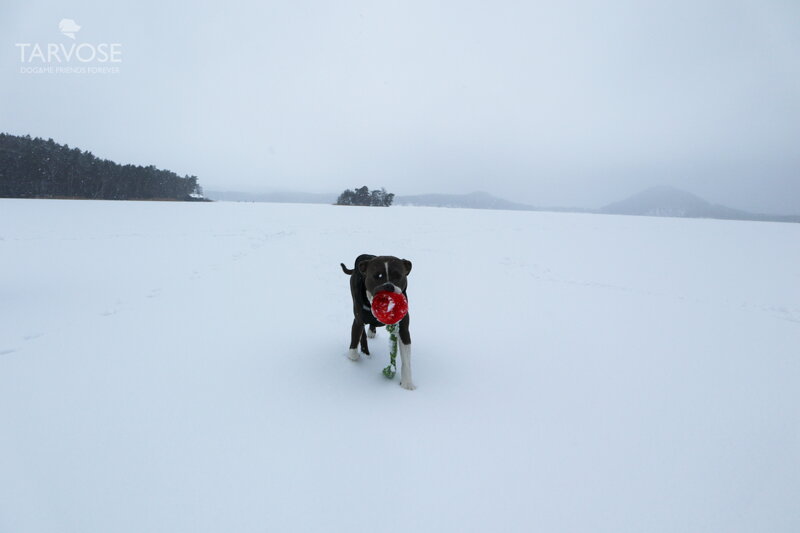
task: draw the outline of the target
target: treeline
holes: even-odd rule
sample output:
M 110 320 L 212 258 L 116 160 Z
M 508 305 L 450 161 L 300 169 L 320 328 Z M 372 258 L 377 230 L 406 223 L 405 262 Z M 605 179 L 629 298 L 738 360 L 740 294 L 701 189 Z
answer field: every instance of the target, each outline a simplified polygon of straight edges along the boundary
M 32 138 L 28 135 L 18 136 L 0 133 L 0 197 L 25 198 L 74 198 L 126 200 L 137 199 L 202 200 L 202 189 L 198 184 L 196 176 L 179 176 L 172 171 L 158 169 L 153 166 L 120 165 L 112 161 L 98 158 L 89 152 L 56 143 L 51 139 Z
M 341 193 L 337 200 L 336 205 L 374 206 L 391 206 L 395 195 L 393 193 L 389 193 L 383 188 L 370 191 L 367 186 L 363 186 L 354 190 L 347 189 Z

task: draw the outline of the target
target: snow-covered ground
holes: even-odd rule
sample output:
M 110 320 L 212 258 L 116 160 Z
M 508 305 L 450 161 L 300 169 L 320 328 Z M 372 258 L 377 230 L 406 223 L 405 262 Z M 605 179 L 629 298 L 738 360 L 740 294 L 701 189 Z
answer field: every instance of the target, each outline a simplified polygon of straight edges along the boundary
M 0 532 L 271 532 L 290 531 L 775 532 L 800 532 L 800 225 L 787 224 L 401 207 L 386 209 L 314 205 L 0 200 Z M 348 281 L 338 263 L 351 264 L 358 253 L 394 254 L 414 261 L 409 286 L 415 391 L 409 392 L 380 375 L 389 358 L 386 331 L 370 342 L 373 356 L 354 363 L 345 357 L 352 317 Z

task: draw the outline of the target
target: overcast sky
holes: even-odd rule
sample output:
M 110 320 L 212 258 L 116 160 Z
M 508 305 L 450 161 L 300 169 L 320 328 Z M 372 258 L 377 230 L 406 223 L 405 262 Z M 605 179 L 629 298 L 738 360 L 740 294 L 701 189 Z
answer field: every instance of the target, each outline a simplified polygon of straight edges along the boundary
M 173 3 L 139 0 L 126 3 L 4 0 L 0 6 L 0 131 L 51 138 L 122 163 L 151 164 L 183 174 L 196 174 L 206 189 L 252 191 L 286 190 L 333 192 L 364 184 L 402 194 L 485 190 L 509 199 L 543 206 L 597 207 L 654 185 L 675 185 L 717 203 L 763 212 L 800 214 L 800 3 L 796 0 L 627 2 L 449 2 L 332 2 L 322 1 Z M 21 59 L 18 44 L 121 43 L 119 74 L 21 74 Z M 59 21 L 72 18 L 81 28 L 74 41 L 59 31 Z

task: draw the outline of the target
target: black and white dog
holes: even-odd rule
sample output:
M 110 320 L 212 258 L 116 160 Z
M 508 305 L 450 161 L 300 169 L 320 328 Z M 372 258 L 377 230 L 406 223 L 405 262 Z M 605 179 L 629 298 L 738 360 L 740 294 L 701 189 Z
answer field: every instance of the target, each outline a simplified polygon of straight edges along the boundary
M 413 265 L 410 261 L 392 256 L 378 256 L 363 254 L 356 258 L 354 269 L 348 269 L 342 262 L 341 267 L 344 273 L 350 275 L 350 285 L 353 304 L 354 319 L 351 331 L 351 340 L 348 357 L 355 362 L 360 358 L 357 348 L 360 342 L 362 353 L 369 355 L 367 337 L 374 338 L 376 334 L 376 327 L 381 327 L 385 325 L 377 320 L 371 312 L 371 303 L 375 294 L 384 291 L 406 294 L 407 284 L 407 277 Z M 410 359 L 410 347 L 411 341 L 409 329 L 410 318 L 407 314 L 399 323 L 399 350 L 401 361 L 401 376 L 400 385 L 407 390 L 415 390 L 412 378 Z M 369 334 L 364 328 L 369 325 Z

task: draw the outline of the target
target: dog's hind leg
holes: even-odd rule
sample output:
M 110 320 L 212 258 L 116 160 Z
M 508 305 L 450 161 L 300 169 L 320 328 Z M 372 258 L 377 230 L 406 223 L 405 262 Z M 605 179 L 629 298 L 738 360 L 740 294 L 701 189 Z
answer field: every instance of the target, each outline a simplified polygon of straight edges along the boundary
M 351 329 L 351 341 L 348 356 L 350 360 L 357 361 L 360 357 L 357 349 L 360 340 L 364 337 L 364 327 L 362 323 L 356 319 L 354 319 Z

